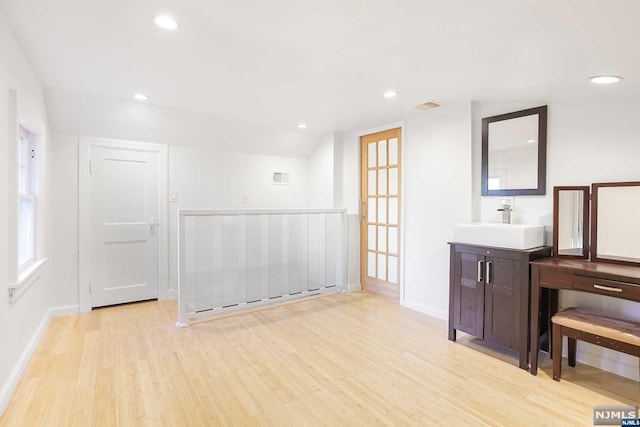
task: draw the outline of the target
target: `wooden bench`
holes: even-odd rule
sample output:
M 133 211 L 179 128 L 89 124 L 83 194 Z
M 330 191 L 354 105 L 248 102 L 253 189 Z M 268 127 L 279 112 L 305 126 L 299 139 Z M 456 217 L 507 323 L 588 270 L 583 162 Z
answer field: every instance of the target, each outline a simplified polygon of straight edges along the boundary
M 562 336 L 568 336 L 568 365 L 574 368 L 576 361 L 576 350 L 577 340 L 584 341 L 635 356 L 640 357 L 640 322 L 621 319 L 573 308 L 569 308 L 552 316 L 552 340 L 553 380 L 561 381 L 562 349 Z

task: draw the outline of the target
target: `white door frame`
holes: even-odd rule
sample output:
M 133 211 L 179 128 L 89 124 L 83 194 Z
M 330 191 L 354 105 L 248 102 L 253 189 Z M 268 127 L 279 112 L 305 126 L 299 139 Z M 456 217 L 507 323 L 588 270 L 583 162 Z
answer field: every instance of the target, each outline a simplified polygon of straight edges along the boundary
M 129 149 L 159 154 L 158 193 L 158 299 L 165 299 L 169 298 L 168 285 L 168 208 L 167 202 L 168 180 L 168 145 L 93 137 L 79 137 L 79 163 L 78 167 L 79 175 L 79 307 L 81 312 L 91 311 L 90 281 L 92 260 L 91 255 L 92 240 L 91 225 L 91 187 L 90 164 L 92 148 Z

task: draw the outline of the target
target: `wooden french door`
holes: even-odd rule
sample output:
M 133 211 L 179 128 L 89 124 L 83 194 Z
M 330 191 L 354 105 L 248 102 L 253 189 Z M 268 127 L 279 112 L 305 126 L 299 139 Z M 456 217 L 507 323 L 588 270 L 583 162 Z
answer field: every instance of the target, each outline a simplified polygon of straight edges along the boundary
M 400 228 L 401 149 L 401 128 L 396 128 L 360 137 L 361 160 L 361 282 L 364 289 L 399 301 L 399 286 Z

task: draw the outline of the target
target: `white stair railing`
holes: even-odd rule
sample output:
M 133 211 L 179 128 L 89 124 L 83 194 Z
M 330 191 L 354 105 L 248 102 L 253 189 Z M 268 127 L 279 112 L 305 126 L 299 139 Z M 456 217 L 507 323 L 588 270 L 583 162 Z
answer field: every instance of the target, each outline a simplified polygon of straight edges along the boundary
M 178 211 L 178 327 L 188 327 L 190 317 L 206 317 L 227 312 L 250 309 L 294 299 L 342 291 L 346 282 L 347 254 L 347 233 L 346 210 L 340 209 L 318 210 L 314 209 L 296 210 L 184 210 Z

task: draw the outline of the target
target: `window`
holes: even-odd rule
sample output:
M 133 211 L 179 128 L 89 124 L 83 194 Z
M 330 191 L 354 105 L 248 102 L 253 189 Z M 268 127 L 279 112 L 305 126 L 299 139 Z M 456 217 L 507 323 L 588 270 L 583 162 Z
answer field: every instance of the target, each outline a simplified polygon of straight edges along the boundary
M 36 254 L 35 242 L 36 226 L 36 177 L 37 169 L 35 139 L 33 135 L 21 126 L 19 128 L 17 159 L 18 159 L 18 261 L 19 270 L 22 270 L 34 263 Z

